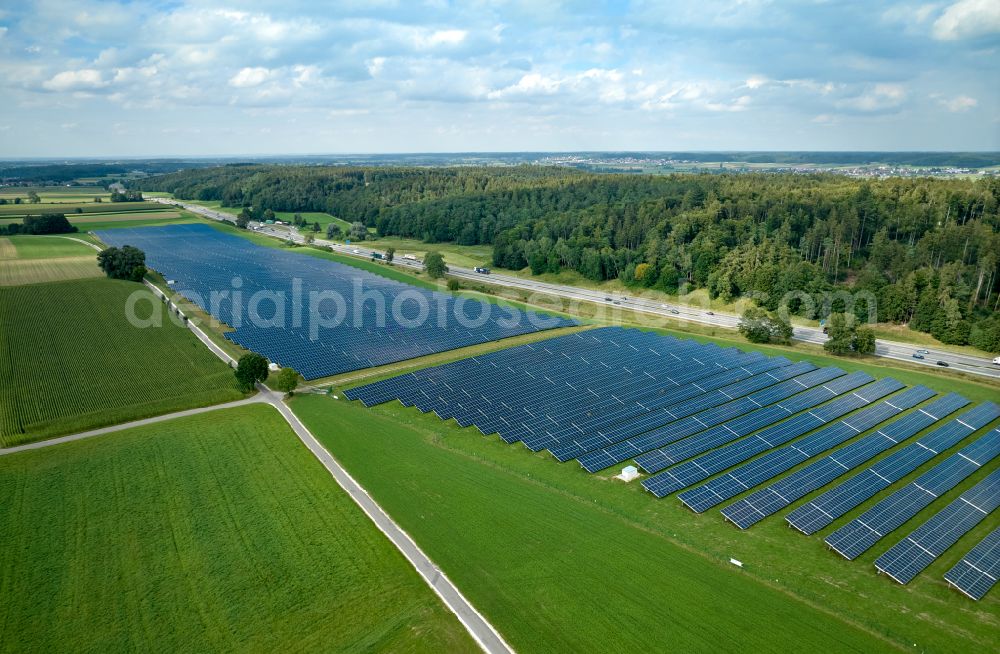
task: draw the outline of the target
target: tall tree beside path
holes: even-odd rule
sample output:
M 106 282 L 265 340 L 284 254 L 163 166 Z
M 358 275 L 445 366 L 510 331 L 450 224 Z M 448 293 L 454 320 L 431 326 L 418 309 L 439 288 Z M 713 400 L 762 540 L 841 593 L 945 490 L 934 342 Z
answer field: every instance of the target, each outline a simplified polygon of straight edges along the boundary
M 283 367 L 278 374 L 274 382 L 274 388 L 285 393 L 291 393 L 297 388 L 298 384 L 299 374 L 293 369 L 289 367 Z
M 97 258 L 99 266 L 109 278 L 120 279 L 139 282 L 145 275 L 147 270 L 145 266 L 145 255 L 143 251 L 133 246 L 125 245 L 120 248 L 116 247 L 110 247 L 98 253 Z
M 251 352 L 240 357 L 234 374 L 241 389 L 245 392 L 251 391 L 256 383 L 266 381 L 268 374 L 269 362 L 267 358 L 259 354 Z

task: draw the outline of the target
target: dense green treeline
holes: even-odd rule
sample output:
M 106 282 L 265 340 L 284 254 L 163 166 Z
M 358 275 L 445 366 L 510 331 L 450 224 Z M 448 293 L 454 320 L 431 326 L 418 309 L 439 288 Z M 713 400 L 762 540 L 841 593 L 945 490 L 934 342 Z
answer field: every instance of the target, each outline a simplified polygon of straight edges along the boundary
M 823 317 L 832 312 L 849 311 L 864 320 L 907 323 L 946 342 L 1000 351 L 998 264 L 1000 260 L 1000 178 L 977 180 L 913 178 L 869 181 L 829 175 L 597 175 L 549 167 L 378 168 L 241 165 L 174 173 L 142 181 L 143 190 L 169 191 L 184 199 L 218 200 L 229 206 L 252 206 L 255 211 L 322 211 L 375 228 L 381 234 L 468 245 L 492 244 L 494 265 L 512 269 L 530 268 L 534 274 L 571 269 L 594 281 L 618 279 L 629 285 L 671 291 L 706 287 L 712 296 L 728 300 L 749 294 L 770 311 L 783 307 L 806 317 Z

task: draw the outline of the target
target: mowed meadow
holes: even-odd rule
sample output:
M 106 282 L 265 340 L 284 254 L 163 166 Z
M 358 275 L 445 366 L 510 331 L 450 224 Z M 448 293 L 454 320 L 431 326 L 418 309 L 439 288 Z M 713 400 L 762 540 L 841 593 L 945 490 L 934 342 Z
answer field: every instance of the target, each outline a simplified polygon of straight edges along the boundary
M 337 459 L 466 594 L 518 652 L 693 651 L 735 652 L 768 651 L 874 652 L 879 651 L 994 651 L 999 641 L 995 596 L 975 604 L 947 587 L 940 575 L 958 559 L 946 556 L 907 588 L 876 574 L 869 563 L 846 561 L 826 550 L 820 539 L 803 537 L 777 516 L 744 533 L 725 523 L 716 511 L 696 515 L 672 498 L 656 500 L 635 483 L 626 486 L 604 474 L 588 475 L 574 462 L 557 464 L 547 452 L 533 453 L 449 421 L 392 402 L 372 408 L 326 396 L 304 395 L 293 398 L 291 408 Z M 730 556 L 744 561 L 744 570 L 729 564 Z
M 0 288 L 0 397 L 0 446 L 7 447 L 42 438 L 104 426 L 178 410 L 242 398 L 231 370 L 198 341 L 189 329 L 164 318 L 160 327 L 137 328 L 126 319 L 126 304 L 131 293 L 140 292 L 152 297 L 140 284 L 106 279 L 93 279 Z M 139 303 L 138 315 L 147 316 L 153 303 L 149 299 Z
M 260 404 L 211 412 L 39 450 L 0 455 L 0 651 L 206 651 L 474 652 L 475 644 L 399 553 L 331 479 L 272 407 Z
M 73 237 L 17 235 L 19 236 L 0 237 L 0 287 L 73 279 L 102 276 L 96 260 L 96 249 Z

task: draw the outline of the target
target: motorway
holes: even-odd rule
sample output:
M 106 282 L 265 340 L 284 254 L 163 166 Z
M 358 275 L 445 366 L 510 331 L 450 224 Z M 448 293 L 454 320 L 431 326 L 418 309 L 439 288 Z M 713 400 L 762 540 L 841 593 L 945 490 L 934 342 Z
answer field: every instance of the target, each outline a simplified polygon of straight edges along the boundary
M 646 298 L 613 294 L 602 291 L 550 283 L 493 273 L 485 276 L 471 269 L 449 266 L 449 276 L 516 289 L 563 300 L 583 301 L 607 306 L 613 311 L 627 310 L 659 317 L 692 322 L 735 330 L 738 326 L 739 316 L 682 305 L 671 305 Z M 948 363 L 947 369 L 983 376 L 1000 379 L 1000 365 L 993 364 L 990 359 L 892 341 L 877 339 L 875 355 L 939 369 L 938 361 Z M 286 240 L 302 242 L 306 239 L 290 226 L 269 225 L 253 222 L 250 227 L 259 233 Z M 180 206 L 189 211 L 216 220 L 235 220 L 232 215 L 187 202 L 164 198 L 147 198 L 153 201 Z M 315 244 L 329 247 L 340 253 L 370 260 L 373 251 L 356 244 L 348 245 L 316 238 Z M 793 339 L 821 345 L 828 337 L 818 328 L 794 326 Z M 421 261 L 396 257 L 393 264 L 419 270 L 423 268 Z M 923 359 L 913 358 L 920 351 Z

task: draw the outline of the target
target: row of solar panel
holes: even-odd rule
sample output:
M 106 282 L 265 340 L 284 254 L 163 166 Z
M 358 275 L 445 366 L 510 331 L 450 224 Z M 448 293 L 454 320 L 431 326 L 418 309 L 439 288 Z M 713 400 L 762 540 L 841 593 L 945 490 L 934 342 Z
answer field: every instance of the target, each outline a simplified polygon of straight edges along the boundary
M 703 483 L 679 494 L 680 500 L 700 512 L 778 479 L 722 509 L 724 517 L 745 529 L 883 454 L 970 403 L 953 392 L 923 405 L 936 394 L 921 386 L 909 389 L 894 379 L 875 380 L 868 375 L 750 355 L 629 330 L 606 328 L 472 358 L 349 390 L 347 396 L 371 405 L 394 399 L 480 429 L 485 434 L 497 433 L 508 442 L 520 441 L 532 449 L 547 449 L 560 461 L 576 458 L 590 473 L 632 458 L 651 476 L 642 485 L 659 497 Z M 844 483 L 850 492 L 829 491 L 845 508 L 839 514 L 820 497 L 788 514 L 789 522 L 810 534 L 878 492 L 878 485 L 865 482 L 902 476 L 1000 415 L 996 406 L 987 402 L 883 459 L 897 468 L 869 474 L 870 470 L 884 468 L 882 460 Z M 784 474 L 803 463 L 808 464 L 788 476 Z
M 307 380 L 576 323 L 564 318 L 522 311 L 420 288 L 333 261 L 260 246 L 204 225 L 178 225 L 162 227 L 126 228 L 97 232 L 108 245 L 133 245 L 145 251 L 147 265 L 175 282 L 176 290 L 218 320 L 235 328 L 225 336 L 244 348 L 263 354 L 280 365 L 293 367 Z

